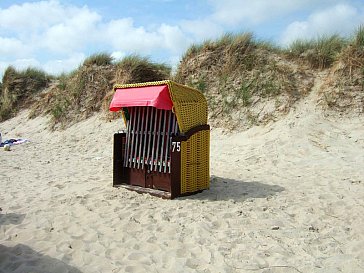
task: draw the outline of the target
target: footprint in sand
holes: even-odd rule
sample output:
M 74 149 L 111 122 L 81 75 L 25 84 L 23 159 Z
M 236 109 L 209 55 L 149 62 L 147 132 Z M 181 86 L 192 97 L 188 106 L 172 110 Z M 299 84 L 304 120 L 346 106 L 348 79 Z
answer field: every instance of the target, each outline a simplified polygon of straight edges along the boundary
M 127 259 L 131 261 L 137 261 L 139 263 L 146 265 L 151 265 L 152 263 L 152 262 L 151 258 L 147 256 L 147 254 L 140 252 L 132 252 L 132 253 L 128 255 Z

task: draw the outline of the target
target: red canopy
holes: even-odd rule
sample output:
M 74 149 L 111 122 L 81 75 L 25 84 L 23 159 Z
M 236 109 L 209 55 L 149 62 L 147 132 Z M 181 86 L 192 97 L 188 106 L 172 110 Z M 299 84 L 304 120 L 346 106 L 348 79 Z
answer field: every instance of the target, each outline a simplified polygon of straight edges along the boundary
M 145 106 L 152 106 L 159 109 L 170 110 L 172 109 L 173 104 L 170 97 L 168 87 L 167 85 L 160 85 L 158 86 L 150 86 L 142 87 L 128 88 L 116 89 L 114 96 L 109 107 L 110 111 L 119 111 L 122 107 Z

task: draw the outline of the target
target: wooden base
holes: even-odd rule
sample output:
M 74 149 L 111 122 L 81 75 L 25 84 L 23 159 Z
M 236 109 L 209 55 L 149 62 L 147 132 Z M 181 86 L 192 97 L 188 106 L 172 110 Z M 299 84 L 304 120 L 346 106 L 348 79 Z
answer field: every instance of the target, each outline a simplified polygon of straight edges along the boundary
M 147 193 L 154 196 L 160 197 L 164 199 L 172 199 L 172 196 L 170 192 L 163 191 L 159 190 L 152 189 L 150 188 L 146 188 L 138 186 L 123 184 L 119 184 L 121 185 L 116 185 L 113 187 L 121 187 L 130 190 L 135 191 L 139 193 Z

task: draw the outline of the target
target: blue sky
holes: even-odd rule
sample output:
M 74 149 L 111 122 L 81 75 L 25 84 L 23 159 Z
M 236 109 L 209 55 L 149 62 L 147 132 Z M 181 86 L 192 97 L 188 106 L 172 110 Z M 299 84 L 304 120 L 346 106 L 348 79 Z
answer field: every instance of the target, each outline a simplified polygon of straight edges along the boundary
M 186 49 L 193 43 L 197 43 L 216 38 L 227 32 L 235 33 L 248 31 L 253 32 L 256 38 L 272 41 L 284 47 L 297 38 L 312 38 L 322 35 L 339 34 L 343 36 L 350 36 L 360 24 L 364 24 L 364 0 L 197 0 L 151 0 L 147 1 L 137 0 L 95 0 L 91 1 L 67 0 L 22 1 L 18 0 L 0 0 L 0 78 L 7 66 L 12 65 L 20 69 L 30 66 L 41 68 L 52 74 L 67 72 L 75 68 L 89 55 L 98 52 L 108 52 L 116 58 L 135 53 L 149 57 L 154 61 L 162 62 L 175 66 Z

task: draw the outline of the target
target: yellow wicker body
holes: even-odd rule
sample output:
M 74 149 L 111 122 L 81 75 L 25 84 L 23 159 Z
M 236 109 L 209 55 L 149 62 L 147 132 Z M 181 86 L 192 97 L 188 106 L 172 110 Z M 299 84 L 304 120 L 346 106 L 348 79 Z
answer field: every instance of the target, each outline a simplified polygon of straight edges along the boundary
M 194 192 L 209 188 L 209 145 L 210 131 L 204 130 L 205 131 L 200 131 L 190 137 L 187 141 L 183 141 L 181 144 L 181 194 L 185 193 Z
M 199 125 L 203 125 L 207 124 L 208 113 L 207 106 L 207 102 L 205 98 L 202 93 L 197 90 L 169 81 L 169 88 L 172 102 L 179 126 L 181 132 L 185 133 L 192 128 Z
M 208 111 L 207 102 L 203 94 L 198 90 L 167 80 L 161 81 L 122 85 L 118 84 L 114 85 L 114 91 L 118 89 L 153 86 L 160 85 L 168 85 L 169 92 L 173 105 L 172 111 L 176 114 L 179 129 L 182 134 L 197 126 L 207 124 Z M 203 130 L 194 134 L 187 140 L 181 142 L 181 194 L 191 193 L 209 188 L 209 158 L 210 134 L 210 130 Z M 126 123 L 125 113 L 122 111 L 124 122 Z

